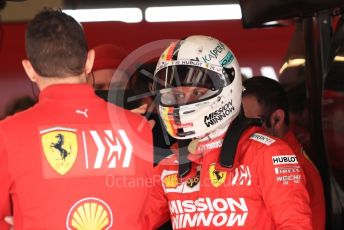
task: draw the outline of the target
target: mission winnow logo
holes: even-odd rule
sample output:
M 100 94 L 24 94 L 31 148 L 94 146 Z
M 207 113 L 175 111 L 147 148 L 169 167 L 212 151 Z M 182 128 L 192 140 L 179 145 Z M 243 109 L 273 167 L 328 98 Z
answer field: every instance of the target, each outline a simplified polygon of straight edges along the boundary
M 232 100 L 231 100 L 223 106 L 213 112 L 209 114 L 204 117 L 204 122 L 207 127 L 209 127 L 212 125 L 214 125 L 231 114 L 234 110 L 235 109 L 232 103 Z
M 245 199 L 241 197 L 236 199 L 232 198 L 219 198 L 213 199 L 209 197 L 202 197 L 195 200 L 174 200 L 169 202 L 169 207 L 171 214 L 171 220 L 173 229 L 180 229 L 198 227 L 198 226 L 211 227 L 211 229 L 236 227 L 241 227 L 245 226 L 245 222 L 248 215 L 248 208 L 246 204 Z

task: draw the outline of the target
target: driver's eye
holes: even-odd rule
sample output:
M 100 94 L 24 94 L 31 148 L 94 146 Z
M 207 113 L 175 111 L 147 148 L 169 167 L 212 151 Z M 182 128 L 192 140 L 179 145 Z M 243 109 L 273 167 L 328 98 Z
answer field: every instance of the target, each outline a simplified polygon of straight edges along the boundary
M 174 94 L 177 96 L 175 97 L 180 98 L 184 98 L 185 97 L 184 93 L 178 92 Z
M 199 91 L 195 90 L 194 93 L 195 96 L 200 96 L 204 94 L 202 91 Z

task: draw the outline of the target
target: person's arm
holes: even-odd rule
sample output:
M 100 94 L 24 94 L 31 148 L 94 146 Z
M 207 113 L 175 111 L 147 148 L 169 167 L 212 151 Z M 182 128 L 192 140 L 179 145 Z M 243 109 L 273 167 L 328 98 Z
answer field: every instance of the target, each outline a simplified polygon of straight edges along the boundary
M 140 106 L 131 110 L 130 111 L 136 114 L 140 114 L 140 115 L 144 116 L 144 115 L 147 111 L 148 105 L 146 104 L 144 104 Z M 152 120 L 148 120 L 149 123 L 151 128 L 153 129 L 154 125 L 155 125 L 155 121 L 151 119 Z
M 0 229 L 8 229 L 9 225 L 5 222 L 5 217 L 8 216 L 12 215 L 11 210 L 10 191 L 10 178 L 8 162 L 8 158 L 4 144 L 2 139 L 0 135 L 0 184 L 1 182 L 0 191 Z
M 161 179 L 161 165 L 158 165 L 154 170 L 153 182 L 153 186 L 148 197 L 142 217 L 144 225 L 143 229 L 147 230 L 151 230 L 156 229 L 165 223 L 169 220 L 170 216 L 167 197 L 166 197 L 162 186 Z
M 305 183 L 305 177 L 295 156 L 291 149 L 284 143 L 279 142 L 269 146 L 257 160 L 257 169 L 259 184 L 266 207 L 272 217 L 277 229 L 298 229 L 303 230 L 312 229 L 311 218 L 311 212 L 309 204 L 309 198 Z

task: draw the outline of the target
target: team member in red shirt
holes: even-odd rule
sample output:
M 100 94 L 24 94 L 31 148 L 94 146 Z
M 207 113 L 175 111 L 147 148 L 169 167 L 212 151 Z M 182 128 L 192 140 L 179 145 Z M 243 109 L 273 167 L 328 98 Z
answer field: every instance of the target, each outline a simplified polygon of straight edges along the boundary
M 144 216 L 148 229 L 154 229 L 170 217 L 174 229 L 307 229 L 311 229 L 311 214 L 308 194 L 306 190 L 304 176 L 294 152 L 283 142 L 273 137 L 261 133 L 262 129 L 254 125 L 260 119 L 247 119 L 240 113 L 242 84 L 239 66 L 231 50 L 219 40 L 206 36 L 191 36 L 183 40 L 171 44 L 160 57 L 155 73 L 155 89 L 158 93 L 160 115 L 169 134 L 178 140 L 178 144 L 172 148 L 175 154 L 164 160 L 156 168 L 156 172 L 160 177 L 148 201 Z
M 41 12 L 29 23 L 26 34 L 26 48 L 28 59 L 22 62 L 28 77 L 37 84 L 41 91 L 38 102 L 34 107 L 6 119 L 0 123 L 0 229 L 6 229 L 4 216 L 14 214 L 15 229 L 139 229 L 142 225 L 138 220 L 152 181 L 150 175 L 152 164 L 152 140 L 150 125 L 140 116 L 107 103 L 95 95 L 92 87 L 86 84 L 86 76 L 91 70 L 94 57 L 94 50 L 87 51 L 87 45 L 82 27 L 71 17 L 59 11 L 47 9 Z
M 263 117 L 264 121 L 263 126 L 267 133 L 282 139 L 290 146 L 297 157 L 306 177 L 306 185 L 310 198 L 310 204 L 312 212 L 312 221 L 313 229 L 317 229 L 321 230 L 325 229 L 325 202 L 322 181 L 318 170 L 306 154 L 295 136 L 289 128 L 288 100 L 282 86 L 276 81 L 262 76 L 258 76 L 246 80 L 243 84 L 245 89 L 242 100 L 245 113 L 247 117 Z

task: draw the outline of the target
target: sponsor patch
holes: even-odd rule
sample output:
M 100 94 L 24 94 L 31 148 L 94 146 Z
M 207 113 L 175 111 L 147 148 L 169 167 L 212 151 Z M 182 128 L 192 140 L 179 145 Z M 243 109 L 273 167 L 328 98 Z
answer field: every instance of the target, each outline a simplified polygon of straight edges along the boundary
M 221 148 L 223 143 L 223 142 L 222 138 L 221 140 L 209 141 L 210 142 L 200 143 L 198 146 L 197 151 L 201 152 L 204 151 L 214 149 Z
M 92 198 L 85 198 L 80 200 L 73 205 L 68 214 L 66 222 L 66 226 L 68 230 L 86 230 L 90 229 L 95 230 L 107 230 L 112 228 L 113 222 L 113 217 L 111 209 L 108 204 L 107 204 L 102 200 L 98 198 Z
M 275 140 L 269 137 L 258 133 L 254 133 L 249 139 L 251 139 L 257 141 L 266 145 L 270 145 L 275 142 Z
M 219 198 L 201 197 L 195 200 L 175 200 L 169 201 L 169 208 L 171 215 L 171 220 L 173 229 L 186 229 L 197 227 L 199 226 L 210 227 L 210 229 L 221 229 L 234 226 L 245 226 L 246 219 L 249 211 L 244 198 Z
M 198 171 L 197 175 L 184 181 L 180 181 L 178 177 L 178 171 L 174 170 L 164 170 L 161 175 L 161 181 L 164 191 L 166 194 L 171 193 L 186 193 L 199 192 L 200 186 L 200 180 L 199 173 Z
M 175 174 L 171 174 L 166 176 L 162 179 L 162 182 L 165 188 L 169 189 L 172 188 L 177 188 L 178 184 L 179 185 L 178 175 L 177 173 L 173 173 Z
M 275 167 L 275 173 L 276 175 L 285 174 L 300 173 L 302 171 L 300 167 L 298 166 L 293 166 L 285 167 L 279 166 L 281 167 Z
M 190 153 L 195 154 L 201 154 L 205 152 L 205 151 L 209 151 L 209 150 L 221 148 L 223 143 L 223 136 L 217 138 L 201 142 L 199 140 L 195 139 L 190 142 L 188 146 L 188 149 Z
M 280 182 L 281 182 L 286 185 L 290 183 L 291 182 L 296 183 L 300 183 L 300 182 L 302 178 L 300 174 L 296 174 L 292 175 L 276 176 L 277 181 Z
M 211 182 L 214 187 L 218 187 L 222 185 L 226 179 L 227 173 L 226 171 L 221 171 L 217 170 L 215 166 L 216 164 L 214 163 L 210 165 L 209 170 L 209 175 Z
M 274 169 L 276 176 L 276 180 L 286 185 L 287 185 L 292 182 L 293 183 L 300 183 L 300 182 L 302 178 L 302 170 L 300 166 L 296 165 L 292 165 L 294 163 L 291 163 L 296 161 L 297 164 L 297 160 L 295 160 L 293 155 L 291 156 L 287 156 L 287 158 L 282 158 L 285 156 L 279 156 L 278 160 L 277 167 L 276 165 Z M 280 164 L 286 164 L 284 163 L 278 164 L 281 162 L 279 161 L 288 162 L 286 167 Z
M 297 159 L 295 155 L 283 155 L 279 156 L 274 156 L 272 157 L 272 161 L 273 165 L 290 164 L 298 164 L 298 163 Z
M 252 182 L 251 179 L 251 175 L 250 171 L 249 166 L 241 165 L 234 170 L 234 175 L 232 179 L 231 180 L 231 185 L 245 185 L 250 186 Z
M 196 175 L 196 176 L 193 177 L 186 180 L 186 185 L 191 188 L 195 187 L 200 181 L 200 171 L 198 171 Z

